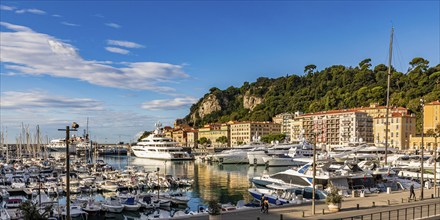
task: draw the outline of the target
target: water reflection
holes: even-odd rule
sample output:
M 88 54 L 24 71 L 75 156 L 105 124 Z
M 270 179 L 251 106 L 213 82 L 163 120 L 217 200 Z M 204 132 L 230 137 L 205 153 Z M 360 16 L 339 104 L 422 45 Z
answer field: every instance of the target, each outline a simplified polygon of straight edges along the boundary
M 164 161 L 126 156 L 107 156 L 97 158 L 103 160 L 117 169 L 123 169 L 127 166 L 133 166 L 141 168 L 146 171 L 155 171 L 160 168 L 160 174 L 170 174 L 177 178 L 190 178 L 194 179 L 194 184 L 192 188 L 184 191 L 191 199 L 188 204 L 191 210 L 196 210 L 199 205 L 206 204 L 206 200 L 217 199 L 222 203 L 226 203 L 230 202 L 235 203 L 240 200 L 250 201 L 252 198 L 247 191 L 252 185 L 249 179 L 255 176 L 260 176 L 263 174 L 271 174 L 287 169 L 282 167 L 270 167 L 266 169 L 264 166 L 253 166 L 244 164 L 238 165 L 232 164 L 220 165 L 216 163 L 209 164 L 209 163 L 194 161 Z

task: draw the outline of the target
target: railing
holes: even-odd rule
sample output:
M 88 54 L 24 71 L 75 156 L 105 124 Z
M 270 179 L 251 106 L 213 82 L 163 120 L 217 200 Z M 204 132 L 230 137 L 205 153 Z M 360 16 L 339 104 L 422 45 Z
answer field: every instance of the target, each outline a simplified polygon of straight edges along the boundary
M 337 218 L 343 220 L 404 220 L 425 219 L 423 218 L 432 219 L 440 219 L 440 200 L 437 203 L 431 204 L 420 205 L 409 207 L 397 209 L 378 212 L 367 214 L 355 216 L 343 218 Z

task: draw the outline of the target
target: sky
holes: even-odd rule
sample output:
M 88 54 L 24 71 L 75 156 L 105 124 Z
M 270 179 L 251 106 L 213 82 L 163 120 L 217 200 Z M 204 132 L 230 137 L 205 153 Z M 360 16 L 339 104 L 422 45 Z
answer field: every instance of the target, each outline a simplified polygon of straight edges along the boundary
M 387 64 L 391 27 L 394 26 L 393 66 L 398 70 L 405 73 L 412 58 L 422 57 L 430 61 L 430 66 L 440 64 L 440 1 L 100 1 L 0 1 L 0 77 L 1 95 L 0 124 L 7 143 L 15 143 L 23 126 L 34 133 L 38 124 L 44 140 L 66 136 L 61 130 L 75 121 L 81 126 L 75 134 L 80 136 L 87 127 L 92 139 L 101 143 L 132 142 L 140 132 L 153 129 L 155 122 L 159 121 L 166 125 L 172 125 L 176 118 L 181 118 L 189 113 L 189 107 L 198 100 L 213 87 L 224 89 L 230 86 L 240 87 L 244 82 L 252 82 L 263 76 L 273 78 L 293 74 L 302 75 L 306 65 L 315 64 L 318 70 L 334 65 L 356 66 L 362 59 L 371 58 L 373 66 L 382 63 Z

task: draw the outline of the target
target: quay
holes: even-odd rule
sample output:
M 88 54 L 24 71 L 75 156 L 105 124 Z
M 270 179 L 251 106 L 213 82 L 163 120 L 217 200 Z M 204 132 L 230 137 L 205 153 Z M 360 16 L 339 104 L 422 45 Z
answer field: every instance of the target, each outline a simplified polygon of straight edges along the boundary
M 270 206 L 268 214 L 260 213 L 260 208 L 244 209 L 234 211 L 224 212 L 221 219 L 228 220 L 285 220 L 308 219 L 320 219 L 324 220 L 337 219 L 342 219 L 346 220 L 357 219 L 369 220 L 384 219 L 398 220 L 403 219 L 440 219 L 440 196 L 435 197 L 433 188 L 429 189 L 424 189 L 424 199 L 420 201 L 420 189 L 415 190 L 417 197 L 416 201 L 412 200 L 408 201 L 409 195 L 409 191 L 392 192 L 389 194 L 385 193 L 375 194 L 368 194 L 366 197 L 344 198 L 340 212 L 334 213 L 330 213 L 325 202 L 319 201 L 316 204 L 316 214 L 312 216 L 311 203 L 306 203 L 299 205 Z M 194 216 L 189 219 L 193 220 L 206 220 L 210 217 L 206 215 L 204 216 Z M 398 208 L 400 210 L 398 215 L 397 212 Z

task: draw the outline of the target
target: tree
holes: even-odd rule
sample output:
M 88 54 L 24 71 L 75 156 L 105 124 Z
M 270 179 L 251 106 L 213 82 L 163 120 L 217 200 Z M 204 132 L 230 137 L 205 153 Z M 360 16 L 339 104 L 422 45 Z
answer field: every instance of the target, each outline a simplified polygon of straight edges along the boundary
M 140 137 L 139 137 L 137 141 L 139 142 L 140 141 L 144 138 L 145 138 L 151 134 L 151 132 L 145 131 L 144 132 Z
M 316 65 L 312 64 L 308 64 L 310 65 L 305 66 L 304 71 L 304 73 L 312 74 L 315 69 L 317 68 Z
M 368 58 L 366 59 L 365 59 L 359 63 L 359 67 L 362 69 L 367 69 L 371 67 L 371 60 L 372 59 Z
M 285 134 L 268 134 L 270 135 L 266 135 L 261 137 L 261 141 L 267 143 L 275 142 L 276 141 L 281 142 L 285 140 L 286 136 Z
M 205 137 L 200 138 L 198 141 L 197 139 L 197 143 L 206 147 L 207 145 L 211 144 L 211 140 L 210 140 Z
M 21 204 L 20 204 L 19 208 L 21 211 L 23 215 L 24 220 L 44 220 L 49 218 L 50 217 L 50 213 L 52 209 L 52 205 L 46 206 L 45 206 L 42 211 L 41 208 L 39 208 L 37 204 L 35 204 L 30 201 L 26 201 Z
M 216 142 L 223 144 L 221 145 L 223 145 L 227 143 L 228 142 L 228 138 L 226 136 L 222 136 L 218 138 L 217 137 Z

